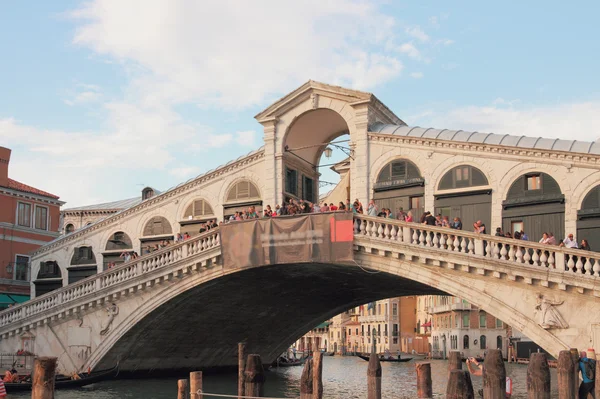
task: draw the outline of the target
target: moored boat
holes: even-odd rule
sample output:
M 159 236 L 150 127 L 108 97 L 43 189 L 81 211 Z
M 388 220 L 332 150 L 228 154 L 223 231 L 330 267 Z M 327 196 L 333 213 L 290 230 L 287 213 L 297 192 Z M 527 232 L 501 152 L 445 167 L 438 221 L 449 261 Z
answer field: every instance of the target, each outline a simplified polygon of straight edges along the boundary
M 69 389 L 78 388 L 113 378 L 117 376 L 119 370 L 117 365 L 111 369 L 88 373 L 81 373 L 77 374 L 82 378 L 74 379 L 69 376 L 56 376 L 55 381 L 55 389 Z M 7 393 L 10 393 L 24 391 L 30 391 L 32 388 L 32 381 L 23 381 L 16 383 L 4 383 Z
M 389 357 L 378 355 L 381 362 L 407 362 L 411 360 L 413 359 L 411 358 L 404 358 L 391 356 Z M 368 361 L 370 360 L 370 356 L 361 354 L 357 354 L 357 356 L 364 360 Z

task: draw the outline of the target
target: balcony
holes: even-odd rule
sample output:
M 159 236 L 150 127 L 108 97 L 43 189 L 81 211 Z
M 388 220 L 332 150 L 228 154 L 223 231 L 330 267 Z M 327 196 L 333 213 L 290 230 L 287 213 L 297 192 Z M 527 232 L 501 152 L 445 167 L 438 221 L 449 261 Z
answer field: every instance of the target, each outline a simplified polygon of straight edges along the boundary
M 380 314 L 382 315 L 377 315 L 359 316 L 358 321 L 364 323 L 383 322 L 387 322 L 398 321 L 398 315 L 392 316 L 388 314 Z
M 454 311 L 471 310 L 473 305 L 462 302 L 440 305 L 433 307 L 427 307 L 427 313 L 432 314 L 436 314 Z

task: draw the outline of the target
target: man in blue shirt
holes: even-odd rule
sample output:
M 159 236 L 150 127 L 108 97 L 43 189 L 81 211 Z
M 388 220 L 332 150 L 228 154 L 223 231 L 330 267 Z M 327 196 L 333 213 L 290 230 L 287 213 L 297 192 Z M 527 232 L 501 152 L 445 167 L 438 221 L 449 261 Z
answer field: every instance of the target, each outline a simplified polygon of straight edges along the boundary
M 592 359 L 588 359 L 586 351 L 582 351 L 580 355 L 578 366 L 582 376 L 582 382 L 580 386 L 578 395 L 579 399 L 587 399 L 589 393 L 595 399 L 594 387 L 595 383 L 596 365 L 596 361 Z

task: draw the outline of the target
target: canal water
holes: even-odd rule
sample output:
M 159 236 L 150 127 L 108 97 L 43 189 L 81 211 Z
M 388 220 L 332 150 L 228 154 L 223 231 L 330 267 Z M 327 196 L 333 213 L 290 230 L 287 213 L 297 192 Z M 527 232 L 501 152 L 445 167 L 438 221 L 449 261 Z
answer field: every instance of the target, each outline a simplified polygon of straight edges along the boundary
M 144 379 L 107 381 L 76 390 L 56 391 L 56 399 L 177 399 L 177 378 L 172 379 Z M 361 399 L 366 398 L 366 383 L 367 362 L 357 357 L 339 357 L 324 357 L 323 374 L 324 398 Z M 414 361 L 404 363 L 382 363 L 382 397 L 387 399 L 416 398 L 416 375 Z M 265 386 L 265 396 L 281 398 L 299 398 L 299 381 L 303 367 L 292 367 L 267 370 L 267 380 Z M 204 375 L 204 391 L 208 393 L 237 394 L 237 374 Z M 513 379 L 513 398 L 526 398 L 526 382 L 527 366 L 511 363 L 506 363 L 507 375 Z M 432 360 L 432 376 L 434 393 L 443 398 L 447 380 L 447 361 Z M 552 398 L 558 397 L 556 383 L 556 370 L 551 368 Z M 472 377 L 476 392 L 482 385 L 482 377 Z M 11 394 L 8 398 L 30 398 L 31 393 Z M 210 399 L 209 395 L 204 399 Z

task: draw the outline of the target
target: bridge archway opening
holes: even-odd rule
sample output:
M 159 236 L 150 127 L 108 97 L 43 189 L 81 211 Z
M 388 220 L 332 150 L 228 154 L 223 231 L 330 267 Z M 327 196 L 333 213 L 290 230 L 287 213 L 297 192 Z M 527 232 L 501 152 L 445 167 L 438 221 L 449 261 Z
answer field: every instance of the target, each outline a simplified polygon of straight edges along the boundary
M 514 236 L 515 232 L 523 230 L 531 241 L 540 241 L 544 232 L 553 233 L 557 242 L 563 239 L 565 234 L 564 228 L 565 224 L 565 197 L 555 179 L 548 174 L 541 172 L 530 172 L 522 175 L 513 182 L 507 194 L 507 198 L 503 202 L 503 232 L 509 232 Z
M 418 222 L 424 211 L 424 190 L 425 181 L 417 165 L 410 160 L 401 158 L 392 161 L 388 163 L 379 171 L 374 187 L 374 192 L 373 197 L 380 210 L 387 208 L 397 217 L 402 212 L 406 213 L 410 212 L 414 221 Z
M 68 272 L 68 285 L 93 275 L 97 273 L 98 269 L 95 255 L 91 246 L 81 246 L 75 248 L 70 262 L 70 266 L 67 268 Z
M 215 219 L 216 217 L 214 213 L 213 208 L 208 201 L 203 198 L 194 198 L 185 209 L 179 221 L 179 223 L 182 232 L 187 232 L 190 236 L 194 236 L 200 234 L 200 230 L 202 229 L 204 224 Z
M 600 184 L 588 192 L 583 201 L 577 215 L 577 233 L 576 237 L 580 243 L 582 239 L 587 240 L 593 250 L 600 250 Z
M 454 217 L 459 217 L 463 224 L 463 228 L 467 229 L 480 219 L 487 228 L 489 234 L 492 228 L 491 221 L 492 190 L 484 173 L 479 169 L 473 166 L 464 164 L 454 167 L 445 173 L 439 182 L 435 196 L 434 206 L 436 215 L 440 214 L 451 222 Z
M 350 176 L 349 172 L 352 155 L 350 147 L 349 127 L 343 117 L 335 111 L 323 108 L 308 111 L 297 117 L 292 123 L 285 134 L 283 144 L 283 190 L 284 198 L 302 199 L 312 202 L 319 202 L 321 174 L 323 174 L 323 182 L 337 183 L 336 179 L 342 182 L 328 197 L 330 202 L 346 201 L 349 197 L 350 189 Z M 327 188 L 331 189 L 332 185 L 323 183 L 324 190 L 327 194 Z M 337 165 L 337 170 L 331 171 L 326 169 Z
M 167 241 L 168 242 L 172 242 L 174 237 L 172 227 L 169 221 L 165 217 L 159 216 L 154 216 L 145 225 L 140 238 L 141 248 L 141 254 L 147 254 L 159 249 L 161 245 L 161 242 Z
M 122 231 L 117 231 L 110 236 L 106 243 L 104 252 L 102 254 L 103 266 L 103 270 L 107 270 L 112 263 L 116 266 L 122 264 L 124 261 L 124 257 L 120 256 L 125 252 L 129 252 L 133 251 L 133 243 L 129 235 Z
M 35 292 L 36 296 L 42 295 L 62 287 L 63 283 L 61 269 L 59 265 L 56 261 L 45 261 L 40 263 L 40 267 L 36 278 L 33 282 L 35 287 Z

